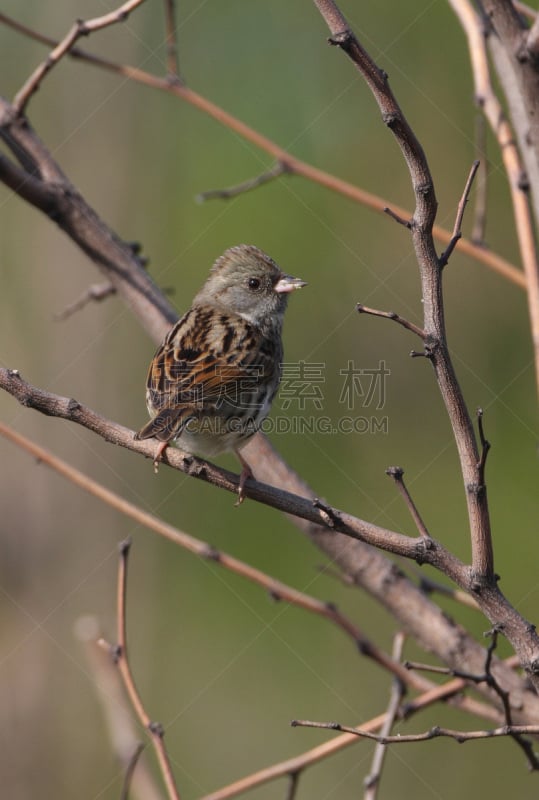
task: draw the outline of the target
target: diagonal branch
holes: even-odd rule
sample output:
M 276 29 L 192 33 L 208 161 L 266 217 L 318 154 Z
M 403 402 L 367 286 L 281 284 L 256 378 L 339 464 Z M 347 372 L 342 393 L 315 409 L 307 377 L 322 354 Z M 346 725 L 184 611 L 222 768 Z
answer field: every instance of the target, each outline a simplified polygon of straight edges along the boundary
M 23 113 L 31 97 L 39 88 L 44 78 L 61 59 L 72 50 L 78 39 L 100 29 L 125 21 L 131 12 L 145 0 L 126 0 L 117 10 L 87 21 L 77 20 L 61 42 L 57 44 L 48 56 L 27 80 L 14 99 L 13 106 L 19 115 Z
M 473 572 L 435 539 L 422 537 L 409 537 L 366 521 L 316 500 L 305 487 L 306 497 L 249 479 L 245 488 L 246 496 L 290 515 L 329 555 L 359 582 L 360 573 L 354 564 L 354 558 L 359 556 L 362 569 L 369 569 L 375 554 L 343 547 L 340 534 L 348 541 L 355 540 L 354 544 L 365 544 L 435 567 L 464 589 L 474 593 L 481 608 L 492 623 L 502 630 L 513 645 L 531 679 L 536 679 L 533 657 L 539 647 L 539 641 L 534 629 L 523 619 L 500 592 L 488 593 L 475 588 Z M 440 652 L 440 625 L 447 627 L 442 639 L 446 648 L 439 656 L 450 663 L 468 661 L 470 671 L 474 671 L 473 665 L 482 660 L 483 649 L 436 609 L 436 620 L 432 620 L 432 629 L 424 624 L 426 617 L 432 612 L 424 595 L 388 565 L 389 574 L 384 578 L 372 568 L 373 590 L 384 604 L 389 604 L 395 592 L 391 610 L 419 639 L 432 633 L 433 639 L 427 647 Z M 102 417 L 73 399 L 58 396 L 33 387 L 22 379 L 18 372 L 1 368 L 0 373 L 0 386 L 17 398 L 21 404 L 46 414 L 75 422 L 97 434 L 107 441 L 154 459 L 155 445 L 151 440 L 135 441 L 133 431 Z M 168 446 L 163 455 L 163 463 L 237 495 L 239 476 Z M 270 470 L 275 467 L 286 474 L 285 486 L 295 489 L 295 483 L 288 467 L 273 457 L 262 436 L 258 441 L 258 447 L 267 449 L 257 462 L 257 472 L 263 464 L 266 471 L 280 486 L 281 478 Z M 505 687 L 518 699 L 524 687 L 507 672 L 501 680 Z M 0 432 L 12 439 L 18 438 L 0 423 Z M 527 707 L 530 712 L 532 707 L 528 698 Z M 374 588 L 382 577 L 379 589 Z
M 378 196 L 364 190 L 294 157 L 267 137 L 262 135 L 206 98 L 178 82 L 156 76 L 137 68 L 116 63 L 75 47 L 69 52 L 70 56 L 158 90 L 167 92 L 190 104 L 272 156 L 278 161 L 286 165 L 287 172 L 301 176 L 330 190 L 340 194 L 379 213 L 387 213 L 387 202 Z M 460 250 L 504 277 L 521 288 L 526 288 L 526 279 L 522 272 L 509 262 L 497 254 L 464 238 L 459 243 Z M 0 22 L 45 45 L 53 47 L 57 44 L 55 40 L 31 29 L 0 12 Z M 433 228 L 433 235 L 444 244 L 451 242 L 451 233 L 436 224 Z M 408 219 L 411 215 L 407 210 L 393 204 L 392 214 L 397 218 Z

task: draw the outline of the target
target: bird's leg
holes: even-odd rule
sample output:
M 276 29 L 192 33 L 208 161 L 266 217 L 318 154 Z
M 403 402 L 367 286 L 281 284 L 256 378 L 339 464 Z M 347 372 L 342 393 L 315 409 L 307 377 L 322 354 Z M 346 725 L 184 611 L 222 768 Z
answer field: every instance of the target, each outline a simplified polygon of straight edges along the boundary
M 243 457 L 237 449 L 236 454 L 242 466 L 242 471 L 240 475 L 239 485 L 238 492 L 238 499 L 234 506 L 240 506 L 243 502 L 245 498 L 244 489 L 246 481 L 251 478 L 254 478 L 254 475 L 248 463 Z
M 158 471 L 159 464 L 162 460 L 162 456 L 169 443 L 169 442 L 165 441 L 161 441 L 158 447 L 153 462 L 155 475 Z

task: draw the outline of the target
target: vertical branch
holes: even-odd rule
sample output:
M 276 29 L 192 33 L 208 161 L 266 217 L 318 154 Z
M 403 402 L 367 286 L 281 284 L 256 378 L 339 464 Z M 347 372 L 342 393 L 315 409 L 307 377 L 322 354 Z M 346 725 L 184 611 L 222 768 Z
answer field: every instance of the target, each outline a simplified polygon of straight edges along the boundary
M 526 277 L 527 287 L 528 306 L 535 357 L 536 379 L 537 390 L 539 395 L 539 268 L 532 216 L 528 197 L 529 181 L 524 176 L 524 168 L 511 126 L 506 118 L 502 107 L 494 92 L 490 78 L 485 36 L 483 29 L 483 22 L 472 6 L 469 0 L 448 0 L 466 33 L 473 75 L 476 102 L 482 109 L 497 140 L 509 183 L 515 223 L 521 257 Z M 518 90 L 516 86 L 512 95 Z
M 165 10 L 166 37 L 167 55 L 167 73 L 169 78 L 176 81 L 180 79 L 178 52 L 178 45 L 176 27 L 176 13 L 175 0 L 164 0 Z
M 379 785 L 387 749 L 384 745 L 377 742 L 375 749 L 372 764 L 371 771 L 365 780 L 365 787 L 364 800 L 376 800 Z M 405 691 L 405 686 L 399 679 L 394 678 L 392 682 L 392 686 L 389 703 L 386 713 L 384 722 L 380 730 L 380 737 L 386 737 L 390 735 Z M 402 632 L 398 632 L 394 638 L 392 653 L 392 658 L 397 661 L 401 660 L 405 637 Z
M 486 493 L 478 490 L 479 483 L 478 464 L 480 459 L 473 424 L 456 377 L 447 346 L 442 287 L 442 266 L 435 250 L 432 231 L 437 208 L 434 186 L 424 151 L 404 116 L 389 86 L 387 76 L 376 64 L 360 44 L 333 0 L 313 0 L 329 27 L 331 34 L 330 42 L 340 47 L 353 62 L 366 81 L 381 111 L 383 120 L 393 133 L 400 147 L 409 170 L 417 203 L 411 223 L 411 233 L 420 271 L 426 340 L 425 353 L 433 364 L 442 397 L 451 423 L 458 452 L 465 489 L 470 527 L 473 571 L 475 576 L 473 584 L 477 592 L 484 585 L 492 586 L 494 582 L 493 549 Z
M 130 540 L 125 540 L 120 545 L 120 553 L 117 588 L 117 607 L 118 643 L 113 652 L 128 695 L 138 718 L 150 734 L 151 738 L 170 800 L 180 800 L 180 795 L 176 786 L 169 759 L 163 740 L 164 730 L 160 723 L 153 722 L 146 712 L 133 678 L 128 658 L 126 629 L 127 625 L 127 608 L 126 604 L 127 586 L 127 568 L 129 551 L 131 544 Z

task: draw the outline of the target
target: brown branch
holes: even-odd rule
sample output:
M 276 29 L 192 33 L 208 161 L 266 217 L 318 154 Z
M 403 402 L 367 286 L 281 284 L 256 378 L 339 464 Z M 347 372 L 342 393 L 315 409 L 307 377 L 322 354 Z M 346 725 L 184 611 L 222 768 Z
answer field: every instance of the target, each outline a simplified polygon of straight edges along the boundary
M 255 481 L 247 481 L 246 496 L 292 515 L 300 526 L 307 524 L 309 535 L 339 564 L 345 563 L 345 568 L 357 581 L 362 572 L 354 563 L 354 555 L 360 559 L 361 569 L 369 572 L 369 578 L 377 581 L 386 571 L 374 566 L 375 553 L 343 547 L 339 532 L 353 539 L 435 566 L 464 588 L 474 588 L 474 577 L 468 568 L 434 539 L 411 538 L 372 524 L 327 505 L 320 509 L 313 500 Z M 102 436 L 105 440 L 153 459 L 156 446 L 150 441 L 138 441 L 133 438 L 133 431 L 104 419 L 76 401 L 34 389 L 15 372 L 0 368 L 0 386 L 10 392 L 23 404 L 49 415 L 71 420 Z M 387 564 L 388 573 L 377 590 L 374 582 L 371 589 L 420 640 L 429 633 L 424 621 L 435 611 L 426 605 L 424 595 L 398 574 Z M 493 617 L 492 624 L 503 625 L 504 633 L 513 644 L 532 680 L 535 676 L 533 658 L 536 633 L 516 612 L 499 591 L 494 596 L 482 590 L 474 592 L 483 611 Z M 185 473 L 237 494 L 238 476 L 170 447 L 164 452 L 164 462 Z M 436 619 L 431 620 L 436 638 L 427 645 L 433 650 L 443 640 L 448 648 L 439 657 L 450 660 L 468 658 L 471 665 L 483 651 L 468 637 L 436 609 Z M 280 464 L 286 472 L 286 486 L 294 486 L 295 482 L 287 466 L 273 459 L 267 450 L 257 463 L 267 470 Z M 0 433 L 35 454 L 40 450 L 0 423 Z M 523 690 L 509 673 L 503 677 L 504 686 L 509 684 L 516 699 Z M 532 702 L 528 697 L 526 710 L 532 713 Z M 171 529 L 163 526 L 163 535 L 171 535 Z M 257 445 L 267 447 L 267 442 L 261 437 Z M 446 626 L 445 635 L 440 634 L 439 625 Z M 103 497 L 110 501 L 110 496 L 103 490 Z M 421 597 L 421 611 L 417 605 Z
M 133 10 L 145 0 L 126 0 L 117 10 L 87 21 L 77 20 L 61 42 L 57 44 L 45 60 L 30 76 L 14 98 L 13 106 L 17 114 L 22 115 L 31 97 L 39 88 L 43 80 L 55 65 L 72 50 L 79 38 L 86 36 L 96 31 L 125 21 Z
M 472 166 L 467 181 L 457 209 L 457 213 L 451 239 L 447 248 L 441 255 L 439 261 L 441 267 L 446 266 L 458 242 L 462 237 L 462 223 L 465 210 L 474 179 L 480 164 L 480 160 L 475 160 Z
M 112 661 L 109 650 L 105 651 L 97 642 L 102 638 L 97 619 L 93 616 L 82 616 L 75 623 L 75 636 L 82 643 L 97 695 L 100 700 L 112 749 L 115 755 L 125 772 L 124 787 L 129 781 L 129 772 L 141 744 L 138 729 L 136 729 L 132 710 L 127 701 L 123 684 L 117 668 Z M 163 795 L 148 767 L 143 760 L 139 760 L 136 771 L 131 777 L 131 796 L 143 800 L 162 800 Z
M 204 202 L 211 199 L 229 199 L 252 190 L 272 181 L 281 176 L 290 172 L 288 165 L 278 161 L 271 168 L 257 176 L 234 186 L 223 189 L 208 190 L 201 193 L 196 198 L 198 202 Z
M 61 311 L 54 314 L 55 321 L 64 321 L 87 305 L 92 302 L 100 302 L 116 293 L 115 287 L 109 282 L 97 284 L 93 284 L 81 294 L 81 296 L 67 306 Z
M 382 745 L 412 743 L 430 740 L 441 737 L 446 737 L 454 739 L 460 743 L 473 740 L 526 734 L 535 735 L 539 734 L 539 725 L 522 725 L 504 726 L 493 729 L 469 731 L 461 731 L 435 726 L 428 731 L 416 734 L 400 734 L 393 736 L 384 736 L 378 735 L 364 728 L 356 728 L 343 725 L 337 722 L 322 722 L 306 720 L 293 720 L 291 723 L 292 727 L 304 727 L 324 729 L 342 732 L 373 740 Z M 533 768 L 539 769 L 539 765 Z
M 120 800 L 128 800 L 134 773 L 140 757 L 144 749 L 144 743 L 138 743 L 129 762 L 124 778 L 123 784 L 121 789 Z
M 426 352 L 434 368 L 440 391 L 451 424 L 460 462 L 467 502 L 472 552 L 472 565 L 480 583 L 490 587 L 494 584 L 493 548 L 486 492 L 477 492 L 470 488 L 478 485 L 478 465 L 479 458 L 473 425 L 454 370 L 447 345 L 442 288 L 442 271 L 434 245 L 432 230 L 437 208 L 435 190 L 425 154 L 389 86 L 387 76 L 375 63 L 359 42 L 333 0 L 313 0 L 331 31 L 330 43 L 339 46 L 362 75 L 378 104 L 383 120 L 394 135 L 407 165 L 416 199 L 416 205 L 412 221 L 411 233 L 421 276 L 424 322 L 423 327 L 429 341 Z
M 126 604 L 128 555 L 130 547 L 130 540 L 126 540 L 120 544 L 119 551 L 120 555 L 119 562 L 117 590 L 117 611 L 118 641 L 117 645 L 112 647 L 102 639 L 101 644 L 110 651 L 121 675 L 125 688 L 135 712 L 141 723 L 149 734 L 152 742 L 169 797 L 173 800 L 180 800 L 180 795 L 178 791 L 172 771 L 170 761 L 164 742 L 164 730 L 161 724 L 151 720 L 147 713 L 135 683 L 131 670 L 128 656 L 126 628 L 127 624 L 127 609 Z
M 424 563 L 429 563 L 438 568 L 464 588 L 471 578 L 469 569 L 439 543 L 432 539 L 426 540 L 421 537 L 409 537 L 362 520 L 335 508 L 250 479 L 245 485 L 245 496 L 286 513 L 390 552 Z M 25 382 L 17 371 L 0 368 L 0 386 L 14 396 L 21 404 L 46 414 L 74 422 L 92 431 L 107 441 L 154 459 L 157 443 L 151 440 L 136 441 L 133 431 L 102 417 L 72 398 L 61 397 L 36 388 Z M 237 475 L 169 446 L 163 453 L 162 462 L 184 473 L 236 494 L 238 490 L 239 480 Z
M 483 111 L 497 140 L 508 179 L 520 252 L 526 279 L 528 306 L 535 357 L 536 383 L 539 393 L 539 269 L 532 218 L 528 200 L 527 186 L 523 186 L 522 176 L 524 172 L 520 152 L 514 139 L 513 132 L 491 84 L 483 21 L 472 6 L 470 0 L 449 0 L 466 34 L 473 74 L 476 101 Z M 503 66 L 499 73 L 503 84 L 515 71 L 519 72 L 516 42 L 524 37 L 523 30 L 515 19 L 517 15 L 511 3 L 500 3 L 495 0 L 488 0 L 482 4 L 502 33 L 502 38 L 509 50 L 500 54 L 503 60 Z M 539 136 L 526 116 L 525 131 L 519 131 L 519 124 L 515 122 L 520 144 L 520 150 L 524 156 L 530 151 L 536 155 L 528 160 L 527 169 L 535 192 L 539 171 Z M 506 86 L 507 102 L 517 101 L 529 85 L 529 76 L 517 86 L 512 84 L 510 92 Z M 536 106 L 535 117 L 539 111 L 538 101 L 535 97 L 526 107 L 531 111 Z M 539 193 L 536 194 L 536 218 L 539 222 Z M 533 92 L 537 94 L 536 75 Z M 513 117 L 518 116 L 514 110 Z
M 167 58 L 167 76 L 174 81 L 181 81 L 180 75 L 178 52 L 178 44 L 176 24 L 176 13 L 175 0 L 164 0 L 166 36 Z
M 401 467 L 393 466 L 386 469 L 386 474 L 393 479 L 401 495 L 404 499 L 407 507 L 412 517 L 420 535 L 428 539 L 432 538 L 403 480 L 404 471 Z
M 378 744 L 375 749 L 372 762 L 371 770 L 364 782 L 365 789 L 364 800 L 376 800 L 377 793 L 380 782 L 383 766 L 387 750 L 383 746 Z M 405 691 L 405 686 L 399 679 L 393 679 L 388 707 L 386 711 L 384 723 L 381 727 L 380 736 L 389 736 L 398 714 L 398 713 Z M 401 660 L 405 637 L 402 632 L 398 632 L 394 638 L 392 653 L 393 659 L 397 661 Z
M 362 630 L 337 608 L 334 603 L 321 601 L 295 589 L 200 539 L 194 537 L 167 523 L 114 493 L 46 450 L 0 423 L 0 433 L 34 456 L 41 463 L 45 464 L 79 487 L 106 504 L 177 545 L 199 557 L 217 564 L 230 571 L 265 589 L 274 600 L 288 603 L 325 619 L 338 627 L 353 641 L 361 655 L 368 657 L 411 688 L 421 691 L 432 688 L 432 684 L 422 679 L 410 678 L 410 674 L 400 662 L 390 657 L 367 637 Z
M 388 319 L 394 321 L 423 339 L 427 338 L 424 330 L 418 326 L 404 318 L 394 312 L 389 312 L 380 310 L 365 306 L 364 304 L 358 303 L 356 305 L 356 310 L 361 314 L 366 314 Z
M 177 318 L 177 313 L 153 282 L 145 268 L 145 262 L 131 242 L 123 242 L 100 218 L 71 183 L 26 120 L 16 115 L 12 106 L 0 97 L 0 134 L 23 167 L 19 167 L 0 154 L 0 178 L 16 193 L 50 217 L 98 267 L 155 340 L 160 341 Z
M 436 592 L 450 598 L 456 602 L 476 610 L 480 610 L 477 600 L 466 593 L 462 591 L 440 583 L 424 575 L 420 575 L 418 570 L 419 588 L 428 594 Z
M 341 736 L 311 749 L 300 755 L 267 767 L 232 783 L 199 799 L 201 800 L 229 800 L 248 791 L 277 779 L 291 774 L 298 773 L 315 764 L 356 743 L 358 739 L 354 729 L 354 733 L 345 733 Z M 467 685 L 460 679 L 454 679 L 441 686 L 437 686 L 429 692 L 424 693 L 407 704 L 403 711 L 403 717 L 407 719 L 422 710 L 431 706 L 437 702 L 448 700 L 458 694 Z M 372 731 L 379 730 L 386 718 L 385 713 L 375 717 L 362 725 L 361 731 Z
M 488 173 L 489 167 L 487 157 L 487 142 L 485 118 L 478 110 L 475 120 L 475 150 L 480 163 L 476 186 L 475 199 L 471 240 L 479 246 L 485 246 L 486 240 L 487 210 L 488 196 Z
M 279 162 L 285 164 L 288 172 L 305 178 L 379 213 L 387 213 L 388 204 L 385 200 L 294 157 L 270 140 L 204 97 L 185 86 L 151 74 L 137 68 L 116 63 L 99 57 L 75 47 L 68 55 L 155 89 L 169 93 L 187 102 L 271 155 Z M 460 250 L 504 277 L 521 288 L 526 288 L 526 279 L 522 272 L 509 262 L 497 254 L 479 246 L 464 237 L 459 244 Z M 48 46 L 55 46 L 57 42 L 13 20 L 0 12 L 0 22 L 11 27 L 20 33 Z M 448 244 L 452 233 L 434 224 L 433 234 L 440 243 Z M 392 215 L 404 221 L 412 216 L 406 209 L 393 205 Z

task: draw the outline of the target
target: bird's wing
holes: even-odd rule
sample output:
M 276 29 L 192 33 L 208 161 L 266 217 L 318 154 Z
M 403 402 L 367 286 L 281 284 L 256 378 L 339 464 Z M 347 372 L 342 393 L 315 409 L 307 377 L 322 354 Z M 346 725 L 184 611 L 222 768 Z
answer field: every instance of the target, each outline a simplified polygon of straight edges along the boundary
M 191 419 L 216 409 L 222 401 L 232 405 L 240 393 L 256 393 L 257 387 L 277 379 L 281 354 L 281 344 L 265 338 L 256 327 L 238 315 L 229 315 L 209 306 L 195 306 L 171 330 L 152 360 L 147 381 L 147 400 L 154 417 L 138 434 L 139 438 L 157 437 L 164 440 L 174 438 Z

